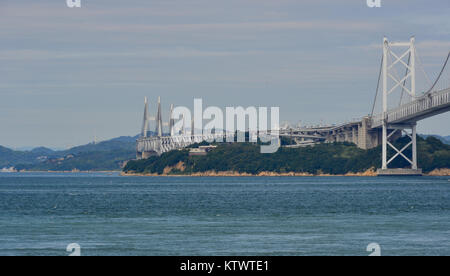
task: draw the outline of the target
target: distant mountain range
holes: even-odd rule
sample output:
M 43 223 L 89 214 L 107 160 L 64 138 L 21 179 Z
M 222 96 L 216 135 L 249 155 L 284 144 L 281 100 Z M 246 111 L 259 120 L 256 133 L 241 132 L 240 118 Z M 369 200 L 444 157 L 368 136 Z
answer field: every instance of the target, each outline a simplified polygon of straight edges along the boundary
M 28 151 L 18 151 L 0 146 L 0 169 L 6 167 L 15 167 L 19 169 L 34 170 L 70 170 L 74 169 L 99 170 L 118 170 L 123 162 L 135 158 L 135 143 L 138 136 L 124 136 L 97 143 L 92 143 L 65 150 L 57 151 L 44 147 L 38 147 Z

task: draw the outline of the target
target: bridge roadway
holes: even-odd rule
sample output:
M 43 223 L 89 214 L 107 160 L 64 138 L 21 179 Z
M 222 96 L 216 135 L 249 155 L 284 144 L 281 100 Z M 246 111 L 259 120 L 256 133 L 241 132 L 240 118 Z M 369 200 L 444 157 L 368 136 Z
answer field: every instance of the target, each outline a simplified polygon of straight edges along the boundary
M 297 144 L 288 147 L 299 147 L 316 143 L 325 142 L 349 142 L 354 143 L 359 147 L 363 149 L 367 149 L 375 147 L 381 144 L 381 130 L 384 117 L 390 126 L 395 127 L 395 125 L 411 125 L 416 123 L 421 120 L 450 111 L 450 88 L 443 90 L 426 94 L 409 103 L 404 104 L 396 108 L 389 110 L 385 116 L 379 114 L 372 117 L 368 116 L 363 118 L 359 121 L 356 121 L 334 126 L 315 127 L 307 128 L 283 129 L 280 132 L 280 136 L 292 138 Z M 393 136 L 393 139 L 398 138 L 401 133 Z
M 366 149 L 374 148 L 382 143 L 382 134 L 381 129 L 384 117 L 390 126 L 414 124 L 419 121 L 439 114 L 444 113 L 450 110 L 450 88 L 443 90 L 426 94 L 409 103 L 400 106 L 394 109 L 389 110 L 385 115 L 379 114 L 372 117 L 366 116 L 360 120 L 338 125 L 318 127 L 280 129 L 280 136 L 291 138 L 296 144 L 286 146 L 292 148 L 313 145 L 318 143 L 347 142 L 356 144 L 359 148 Z M 199 143 L 206 140 L 226 139 L 226 135 L 212 135 L 184 135 L 164 136 L 142 137 L 137 140 L 137 146 L 136 150 L 138 159 L 144 159 L 154 155 L 158 155 L 176 149 L 184 148 L 195 143 Z M 395 139 L 401 136 L 401 132 L 398 132 L 390 138 Z
M 409 103 L 403 105 L 387 112 L 386 117 L 388 124 L 408 124 L 415 123 L 421 120 L 446 112 L 450 110 L 450 88 L 444 90 L 426 94 Z M 381 128 L 383 121 L 383 115 L 380 114 L 372 118 L 371 127 L 374 128 Z
M 142 137 L 137 140 L 136 149 L 137 155 L 137 159 L 144 159 L 148 158 L 152 156 L 159 156 L 162 154 L 173 150 L 185 148 L 191 145 L 196 143 L 200 143 L 204 141 L 212 141 L 222 139 L 226 141 L 227 137 L 232 136 L 234 137 L 234 134 L 210 134 L 208 135 L 182 135 L 164 136 L 160 136 Z

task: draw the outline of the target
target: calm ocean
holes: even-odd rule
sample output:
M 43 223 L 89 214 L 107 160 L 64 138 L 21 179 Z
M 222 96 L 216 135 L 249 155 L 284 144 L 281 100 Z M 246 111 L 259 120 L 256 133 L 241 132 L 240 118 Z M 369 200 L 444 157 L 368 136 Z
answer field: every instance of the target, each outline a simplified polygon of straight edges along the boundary
M 81 246 L 81 255 L 370 255 L 366 250 L 368 244 L 377 243 L 381 246 L 381 255 L 450 255 L 450 177 L 385 178 L 343 177 L 244 178 L 148 177 L 121 177 L 115 174 L 0 173 L 0 255 L 68 255 L 67 244 L 76 243 Z

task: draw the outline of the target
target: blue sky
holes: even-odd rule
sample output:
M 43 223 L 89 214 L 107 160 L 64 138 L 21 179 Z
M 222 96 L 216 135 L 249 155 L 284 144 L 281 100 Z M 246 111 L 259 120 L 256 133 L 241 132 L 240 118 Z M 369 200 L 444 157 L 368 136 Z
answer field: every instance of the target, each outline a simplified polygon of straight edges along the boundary
M 393 40 L 409 40 L 410 36 L 415 35 L 419 54 L 425 70 L 434 80 L 450 48 L 450 5 L 448 0 L 383 0 L 381 8 L 368 8 L 365 0 L 316 0 L 310 1 L 276 0 L 152 0 L 146 1 L 82 0 L 82 9 L 68 9 L 64 0 L 0 0 L 0 145 L 14 147 L 33 146 L 66 147 L 91 142 L 95 135 L 100 139 L 137 134 L 140 130 L 144 96 L 149 96 L 153 114 L 157 97 L 161 96 L 166 115 L 170 104 L 192 106 L 194 97 L 201 97 L 207 106 L 280 106 L 281 121 L 308 124 L 344 122 L 370 113 L 376 85 L 383 35 Z M 449 113 L 419 123 L 419 132 L 450 135 Z M 450 69 L 445 77 L 450 80 Z M 427 87 L 425 82 L 417 85 Z

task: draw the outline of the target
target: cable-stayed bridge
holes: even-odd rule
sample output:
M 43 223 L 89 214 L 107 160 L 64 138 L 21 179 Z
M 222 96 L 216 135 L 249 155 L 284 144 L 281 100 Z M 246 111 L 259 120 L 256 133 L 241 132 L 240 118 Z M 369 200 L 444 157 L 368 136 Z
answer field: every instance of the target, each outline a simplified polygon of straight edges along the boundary
M 432 84 L 423 68 L 418 57 L 414 38 L 407 42 L 390 42 L 386 37 L 383 42 L 383 51 L 375 98 L 371 114 L 360 119 L 338 125 L 314 127 L 285 127 L 280 129 L 280 136 L 290 138 L 296 143 L 285 147 L 299 147 L 313 145 L 318 143 L 349 142 L 356 144 L 359 148 L 368 149 L 382 145 L 382 164 L 379 175 L 420 175 L 421 171 L 417 165 L 417 154 L 416 131 L 417 123 L 424 119 L 450 111 L 450 75 L 446 69 L 450 58 L 449 54 L 436 80 Z M 147 137 L 149 126 L 148 105 L 146 99 L 142 137 L 137 140 L 137 159 L 147 158 L 153 155 L 158 155 L 171 150 L 183 148 L 193 144 L 207 140 L 211 141 L 216 139 L 225 140 L 226 137 L 235 133 L 200 135 L 194 135 L 186 131 L 185 125 L 180 133 L 174 133 L 173 129 L 174 123 L 171 115 L 169 122 L 170 135 L 164 136 L 162 132 L 162 125 L 160 101 L 158 99 L 158 110 L 156 118 L 156 136 Z M 411 169 L 396 169 L 389 168 L 389 164 L 398 157 L 405 158 L 411 165 Z M 429 89 L 418 91 L 416 81 L 418 77 L 417 68 L 421 68 L 429 84 Z M 393 145 L 394 141 L 404 135 L 408 136 L 412 139 L 404 148 L 398 149 Z M 396 153 L 392 156 L 388 157 L 388 148 L 392 148 Z M 411 147 L 412 156 L 406 156 L 405 151 Z M 375 109 L 377 103 L 381 103 L 381 108 L 377 113 Z M 400 77 L 399 71 L 404 72 L 404 76 Z M 399 101 L 392 96 L 396 95 L 400 97 Z M 174 106 L 171 106 L 171 114 Z
M 175 130 L 173 116 L 173 105 L 171 105 L 168 125 L 170 133 L 169 135 L 164 135 L 163 130 L 164 123 L 162 119 L 161 102 L 160 97 L 158 100 L 157 114 L 154 119 L 156 122 L 156 126 L 155 131 L 156 135 L 152 136 L 148 135 L 150 127 L 150 121 L 153 119 L 149 116 L 148 109 L 148 102 L 146 97 L 145 102 L 144 115 L 141 136 L 137 141 L 136 149 L 137 153 L 137 159 L 145 159 L 155 155 L 158 156 L 166 152 L 187 147 L 193 144 L 205 141 L 224 141 L 231 136 L 234 137 L 234 133 L 228 133 L 224 132 L 221 134 L 194 134 L 194 120 L 192 120 L 190 129 L 187 128 L 185 118 L 182 118 L 183 124 L 182 128 L 179 130 Z

